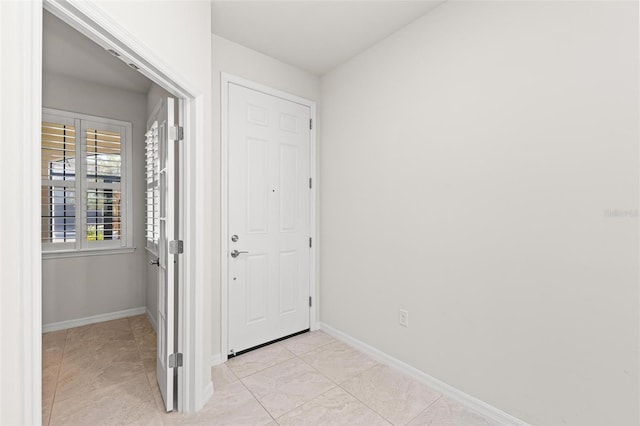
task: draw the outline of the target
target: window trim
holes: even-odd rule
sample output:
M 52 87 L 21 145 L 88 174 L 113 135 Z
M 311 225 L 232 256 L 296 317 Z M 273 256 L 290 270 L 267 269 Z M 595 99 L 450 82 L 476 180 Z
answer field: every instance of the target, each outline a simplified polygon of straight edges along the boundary
M 75 193 L 76 201 L 76 238 L 74 243 L 51 243 L 41 242 L 43 258 L 83 256 L 97 254 L 107 254 L 131 252 L 134 250 L 133 237 L 133 159 L 132 122 L 44 107 L 42 111 L 42 122 L 54 122 L 60 120 L 66 123 L 73 121 L 76 129 L 76 143 L 79 147 L 82 156 L 86 151 L 86 128 L 92 124 L 107 127 L 103 130 L 121 129 L 121 166 L 120 189 L 122 194 L 121 205 L 121 222 L 122 236 L 119 240 L 105 241 L 86 241 L 86 235 L 85 224 L 82 218 L 86 216 L 86 194 L 91 185 L 88 185 L 86 173 L 86 159 L 81 161 L 82 165 L 76 164 L 76 179 L 80 183 L 75 187 L 81 189 Z

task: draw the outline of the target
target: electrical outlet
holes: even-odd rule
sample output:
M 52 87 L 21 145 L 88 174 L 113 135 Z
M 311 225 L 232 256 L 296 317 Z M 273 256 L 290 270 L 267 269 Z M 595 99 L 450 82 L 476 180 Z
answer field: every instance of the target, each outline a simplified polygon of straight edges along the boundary
M 407 310 L 401 309 L 400 308 L 399 315 L 399 325 L 404 327 L 408 327 L 409 319 L 409 313 Z

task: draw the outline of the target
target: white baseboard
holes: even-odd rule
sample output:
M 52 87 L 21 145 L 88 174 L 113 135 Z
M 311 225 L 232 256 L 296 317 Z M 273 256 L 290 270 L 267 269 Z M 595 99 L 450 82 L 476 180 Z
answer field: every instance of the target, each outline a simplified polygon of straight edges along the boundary
M 202 391 L 202 397 L 204 402 L 203 406 L 206 402 L 210 400 L 214 393 L 214 388 L 213 383 L 210 379 L 209 381 Z
M 217 354 L 215 355 L 211 355 L 210 358 L 210 364 L 212 367 L 224 363 L 223 359 L 221 354 Z
M 147 307 L 145 310 L 147 317 L 153 328 L 156 333 L 157 333 L 158 329 L 156 321 L 151 312 Z
M 46 324 L 42 325 L 42 333 L 67 329 L 91 324 L 134 316 L 141 315 L 146 313 L 146 307 L 140 307 L 114 312 L 81 318 L 70 320 Z
M 320 323 L 320 329 L 324 331 L 332 336 L 369 355 L 380 362 L 395 368 L 401 371 L 422 383 L 450 398 L 454 399 L 475 412 L 502 425 L 509 426 L 527 426 L 527 423 L 484 402 L 413 367 L 355 338 L 324 323 Z

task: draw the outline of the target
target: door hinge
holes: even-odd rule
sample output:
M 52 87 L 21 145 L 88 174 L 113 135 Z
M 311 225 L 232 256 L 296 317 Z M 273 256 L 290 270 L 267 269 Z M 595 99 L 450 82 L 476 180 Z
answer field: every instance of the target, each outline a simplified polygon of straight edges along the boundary
M 180 353 L 169 354 L 169 363 L 168 367 L 171 368 L 182 367 L 183 365 L 183 355 L 184 354 Z
M 312 179 L 310 176 L 309 181 L 309 187 L 311 190 L 312 186 Z
M 181 240 L 171 240 L 173 241 L 169 241 L 169 253 L 172 254 L 182 254 L 183 252 L 183 241 Z
M 310 127 L 309 127 L 311 131 L 313 128 L 313 119 L 310 119 L 309 123 Z
M 309 241 L 309 248 L 312 248 L 312 239 L 310 236 Z
M 309 307 L 312 307 L 312 298 L 313 297 L 309 296 Z
M 184 138 L 184 128 L 181 126 L 169 126 L 168 129 L 168 137 L 170 140 L 177 141 L 182 141 Z

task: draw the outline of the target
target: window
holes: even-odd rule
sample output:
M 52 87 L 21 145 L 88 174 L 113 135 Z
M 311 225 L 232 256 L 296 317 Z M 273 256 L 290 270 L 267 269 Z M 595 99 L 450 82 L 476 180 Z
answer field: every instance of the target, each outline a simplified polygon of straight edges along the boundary
M 41 156 L 41 239 L 44 252 L 80 252 L 96 250 L 131 248 L 133 242 L 130 218 L 131 176 L 131 124 L 126 122 L 55 110 L 46 108 L 43 112 Z
M 146 155 L 146 164 L 145 168 L 146 172 L 146 247 L 155 254 L 158 250 L 159 230 L 159 158 L 158 135 L 158 122 L 155 121 L 145 135 L 146 137 L 145 149 Z

